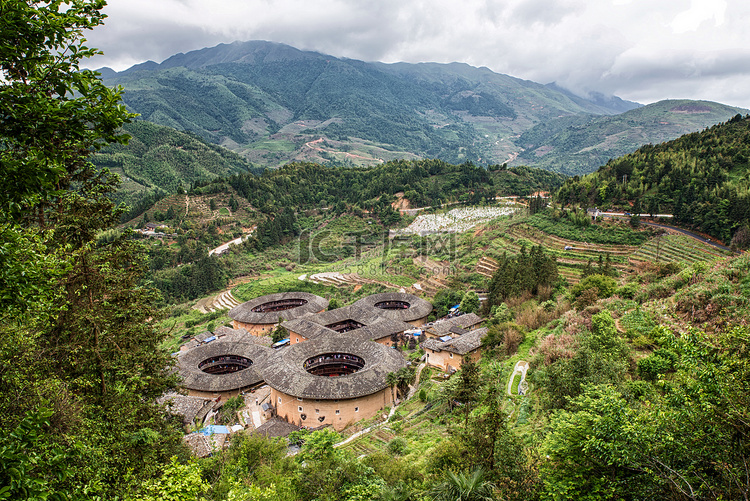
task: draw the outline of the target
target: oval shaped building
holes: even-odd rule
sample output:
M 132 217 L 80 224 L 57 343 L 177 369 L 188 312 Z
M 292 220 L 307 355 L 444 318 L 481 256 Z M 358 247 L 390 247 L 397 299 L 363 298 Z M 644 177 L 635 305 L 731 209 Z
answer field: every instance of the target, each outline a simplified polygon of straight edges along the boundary
M 328 307 L 329 301 L 319 296 L 310 293 L 300 292 L 287 292 L 262 296 L 243 303 L 231 309 L 227 315 L 233 320 L 233 329 L 245 329 L 252 335 L 261 336 L 269 333 L 279 321 L 287 321 L 296 319 L 309 314 L 323 312 Z
M 386 293 L 374 294 L 363 298 L 355 302 L 353 306 L 372 311 L 381 317 L 408 323 L 415 327 L 420 327 L 426 322 L 428 316 L 432 310 L 432 303 L 412 294 L 392 292 L 394 293 Z
M 273 353 L 259 366 L 259 371 L 271 389 L 271 400 L 277 415 L 299 426 L 314 427 L 330 425 L 339 430 L 353 422 L 373 416 L 386 407 L 394 405 L 392 390 L 387 384 L 386 377 L 389 372 L 395 372 L 405 366 L 406 362 L 399 352 L 372 341 L 364 341 L 348 338 L 344 335 L 331 335 L 301 343 Z
M 264 379 L 258 368 L 273 353 L 272 349 L 256 344 L 237 341 L 224 341 L 216 340 L 191 349 L 179 355 L 178 360 L 179 371 L 183 381 L 183 386 L 188 390 L 191 396 L 200 396 L 208 398 L 214 398 L 219 395 L 228 397 L 262 384 Z

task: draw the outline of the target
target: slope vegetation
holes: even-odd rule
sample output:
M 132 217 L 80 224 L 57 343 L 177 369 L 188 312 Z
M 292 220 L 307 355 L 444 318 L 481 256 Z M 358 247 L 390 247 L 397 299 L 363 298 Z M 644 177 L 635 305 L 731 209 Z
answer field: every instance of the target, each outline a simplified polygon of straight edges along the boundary
M 596 172 L 582 178 L 568 180 L 557 194 L 557 199 L 564 203 L 576 203 L 603 206 L 618 205 L 639 213 L 673 213 L 677 222 L 726 242 L 736 236 L 746 239 L 748 219 L 750 215 L 750 181 L 748 177 L 750 165 L 750 116 L 737 115 L 729 121 L 698 133 L 689 134 L 673 141 L 654 146 L 644 146 L 632 154 L 610 161 Z
M 682 100 L 667 100 L 612 116 L 579 115 L 559 118 L 541 123 L 522 134 L 518 142 L 525 150 L 518 156 L 518 161 L 570 175 L 583 174 L 592 171 L 591 167 L 605 164 L 609 160 L 632 152 L 642 145 L 650 143 L 655 144 L 674 139 L 686 133 L 697 131 L 729 119 L 738 113 L 747 111 L 713 102 Z

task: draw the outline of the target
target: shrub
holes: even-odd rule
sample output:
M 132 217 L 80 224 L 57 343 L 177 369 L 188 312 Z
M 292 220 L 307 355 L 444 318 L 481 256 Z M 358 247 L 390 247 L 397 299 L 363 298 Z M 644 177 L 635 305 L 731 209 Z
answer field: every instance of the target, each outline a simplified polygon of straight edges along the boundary
M 674 364 L 671 359 L 658 355 L 655 353 L 638 361 L 637 366 L 638 373 L 641 378 L 648 380 L 654 380 L 661 374 L 665 374 L 673 368 Z
M 616 295 L 626 299 L 633 299 L 639 291 L 640 289 L 639 285 L 635 283 L 631 282 L 620 287 L 615 290 Z
M 599 298 L 599 290 L 596 286 L 583 291 L 578 297 L 574 303 L 574 307 L 578 310 L 582 310 L 596 303 Z
M 543 307 L 534 302 L 526 302 L 521 309 L 516 315 L 516 323 L 529 331 L 535 330 L 547 324 L 553 317 L 553 312 L 549 312 Z
M 503 350 L 505 355 L 510 356 L 514 355 L 518 350 L 518 348 L 525 338 L 524 333 L 520 330 L 512 329 L 508 329 L 504 331 L 503 342 Z
M 556 361 L 562 359 L 568 359 L 573 358 L 578 344 L 575 336 L 565 333 L 559 334 L 550 334 L 545 337 L 538 346 L 538 356 L 544 365 L 550 365 Z
M 219 414 L 220 421 L 223 423 L 229 423 L 235 420 L 235 414 L 238 410 L 244 406 L 244 397 L 238 394 L 237 396 L 229 398 L 220 409 Z
M 396 437 L 389 442 L 387 446 L 388 453 L 399 456 L 404 454 L 408 447 L 406 440 L 400 437 Z
M 588 276 L 571 289 L 571 293 L 576 299 L 585 291 L 594 288 L 598 288 L 598 298 L 609 298 L 615 291 L 617 284 L 615 280 L 606 276 L 598 274 Z

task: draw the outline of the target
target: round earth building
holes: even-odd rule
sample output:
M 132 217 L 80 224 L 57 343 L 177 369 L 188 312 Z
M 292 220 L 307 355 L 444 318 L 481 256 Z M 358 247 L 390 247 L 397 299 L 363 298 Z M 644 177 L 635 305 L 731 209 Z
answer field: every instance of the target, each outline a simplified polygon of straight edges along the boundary
M 356 421 L 374 416 L 385 407 L 393 405 L 393 393 L 386 381 L 388 372 L 396 372 L 407 364 L 400 353 L 375 342 L 349 339 L 344 335 L 333 335 L 297 344 L 272 353 L 262 364 L 259 370 L 267 384 L 271 387 L 271 402 L 275 407 L 277 415 L 298 426 L 314 427 L 330 425 L 339 430 Z
M 296 319 L 311 313 L 319 313 L 327 309 L 329 301 L 319 296 L 310 293 L 300 292 L 287 292 L 262 296 L 243 303 L 230 310 L 228 316 L 233 320 L 233 329 L 246 329 L 251 335 L 262 336 L 271 332 L 279 321 L 287 321 Z

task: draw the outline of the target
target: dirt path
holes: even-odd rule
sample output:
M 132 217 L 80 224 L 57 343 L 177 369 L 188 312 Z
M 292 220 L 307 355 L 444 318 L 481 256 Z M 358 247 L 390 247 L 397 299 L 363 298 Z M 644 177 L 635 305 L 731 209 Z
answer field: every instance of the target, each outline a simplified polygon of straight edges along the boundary
M 521 379 L 518 386 L 520 392 L 521 390 L 521 386 L 525 380 L 527 371 L 529 366 L 528 362 L 521 360 L 516 363 L 514 370 L 509 379 L 508 384 L 507 391 L 508 395 L 512 395 L 512 388 L 514 379 L 517 374 L 521 374 Z M 517 394 L 523 394 L 522 392 Z
M 334 445 L 334 447 L 340 447 L 358 438 L 387 424 L 389 419 L 395 412 L 397 406 L 393 406 L 390 411 L 388 418 L 384 422 L 376 424 L 355 433 L 346 439 Z M 421 363 L 417 369 L 415 381 L 414 385 L 410 387 L 410 390 L 408 395 L 400 405 L 402 405 L 407 401 L 415 394 L 419 384 L 419 380 L 422 370 L 427 364 Z
M 321 148 L 311 146 L 311 145 L 320 143 L 324 141 L 323 137 L 318 139 L 305 143 L 305 146 L 311 149 L 317 151 L 322 152 L 326 151 Z
M 217 255 L 222 253 L 228 249 L 230 245 L 237 245 L 241 244 L 243 240 L 245 240 L 250 237 L 255 230 L 255 227 L 249 232 L 238 238 L 232 240 L 221 245 L 216 248 L 210 250 L 208 254 L 210 256 L 217 254 Z

